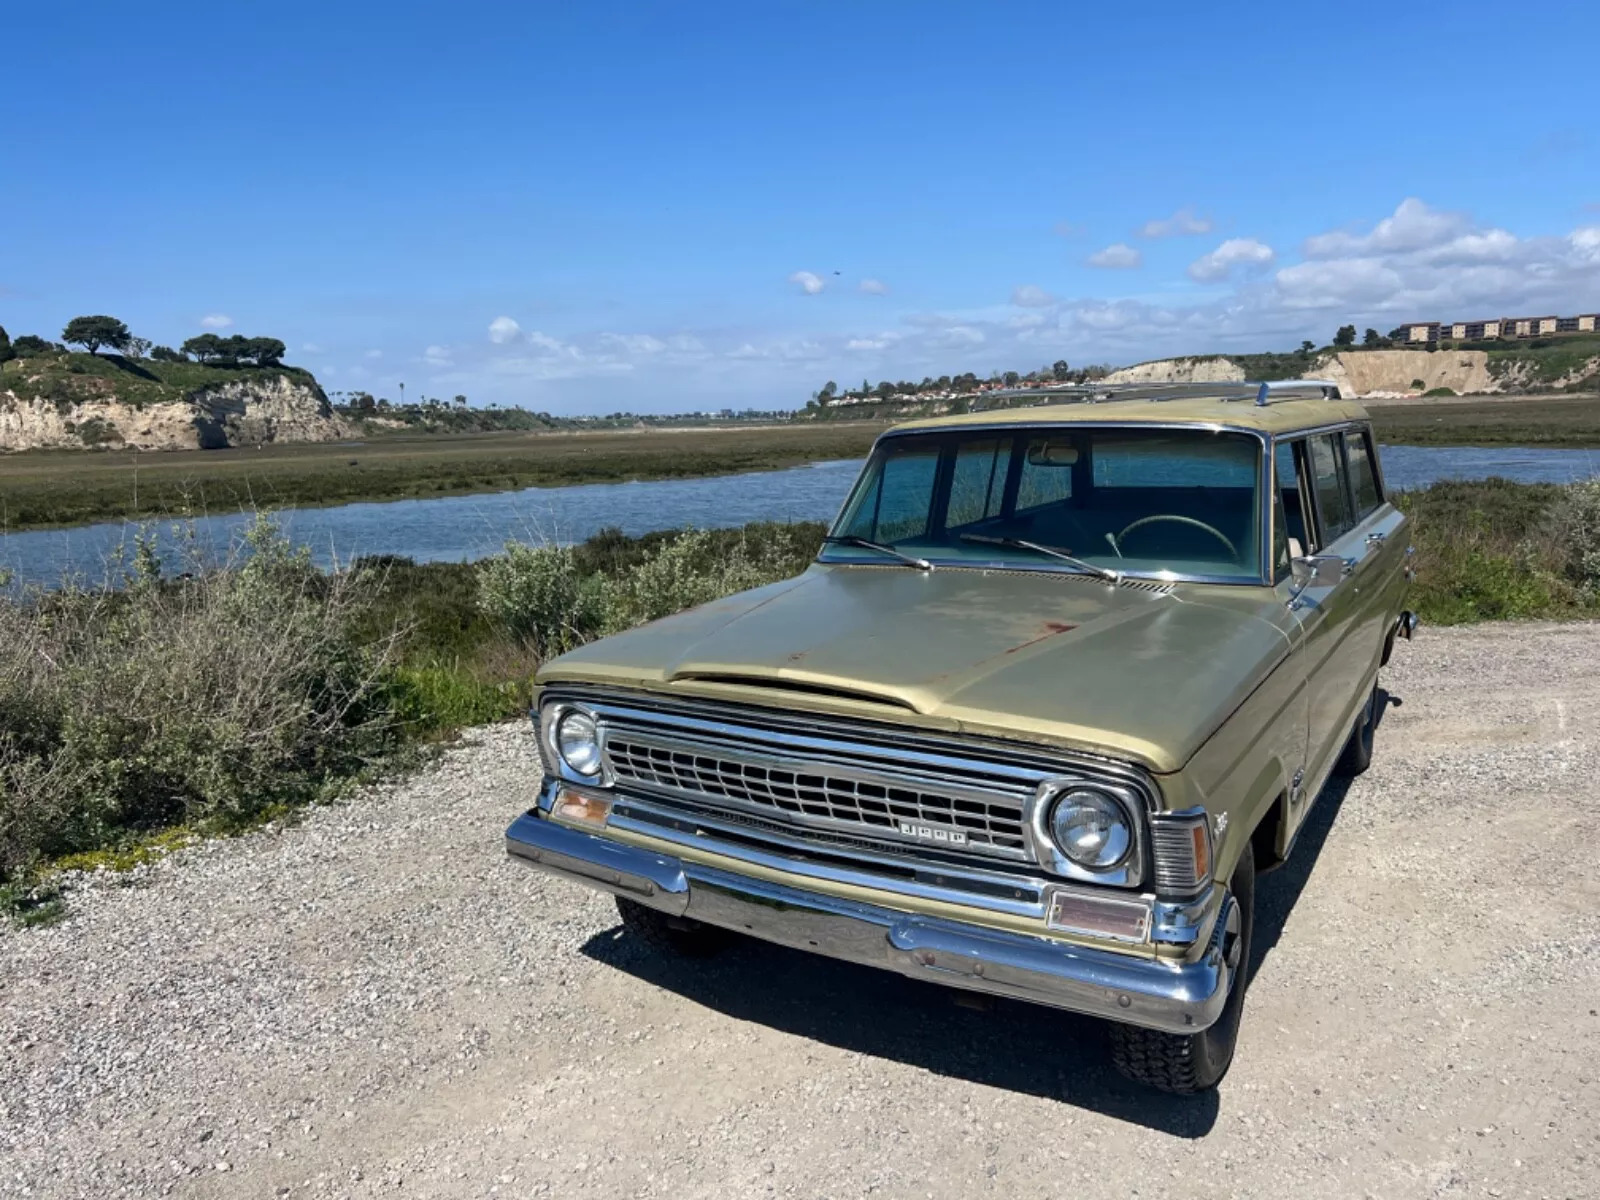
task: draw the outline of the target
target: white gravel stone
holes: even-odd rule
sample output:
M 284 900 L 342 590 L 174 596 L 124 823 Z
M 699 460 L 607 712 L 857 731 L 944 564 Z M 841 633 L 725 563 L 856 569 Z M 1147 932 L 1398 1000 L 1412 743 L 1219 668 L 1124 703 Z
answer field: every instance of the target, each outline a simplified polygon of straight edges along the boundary
M 79 884 L 61 924 L 0 932 L 0 1196 L 470 1196 L 1315 1197 L 1592 1196 L 1600 1148 L 1600 1037 L 1596 769 L 1600 764 L 1600 625 L 1501 625 L 1423 632 L 1396 652 L 1372 771 L 1321 798 L 1292 865 L 1259 881 L 1258 965 L 1234 1069 L 1215 1096 L 1178 1100 L 1139 1090 L 1115 1076 L 1095 1022 L 1012 1003 L 974 1012 L 934 987 L 749 942 L 707 961 L 662 960 L 619 935 L 609 899 L 508 863 L 503 827 L 535 797 L 539 770 L 530 731 L 521 723 L 480 729 L 424 772 L 248 837 L 196 845 L 127 876 L 97 875 Z

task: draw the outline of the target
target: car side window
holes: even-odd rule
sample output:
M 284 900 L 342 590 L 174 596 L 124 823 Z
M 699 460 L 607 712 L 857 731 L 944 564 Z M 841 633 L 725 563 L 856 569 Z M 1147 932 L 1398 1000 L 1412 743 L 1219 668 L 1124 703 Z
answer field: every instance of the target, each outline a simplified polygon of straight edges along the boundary
M 1316 545 L 1306 514 L 1307 489 L 1302 486 L 1297 447 L 1303 452 L 1304 442 L 1278 441 L 1274 448 L 1275 492 L 1275 524 L 1279 531 L 1274 540 L 1282 543 L 1283 552 L 1291 559 L 1311 553 Z
M 1349 474 L 1350 494 L 1354 502 L 1357 521 L 1364 520 L 1382 504 L 1382 497 L 1376 477 L 1370 443 L 1370 434 L 1363 430 L 1350 430 L 1344 436 L 1344 444 Z
M 1308 439 L 1315 495 L 1321 520 L 1322 544 L 1330 543 L 1351 529 L 1355 523 L 1347 499 L 1339 433 L 1317 435 Z

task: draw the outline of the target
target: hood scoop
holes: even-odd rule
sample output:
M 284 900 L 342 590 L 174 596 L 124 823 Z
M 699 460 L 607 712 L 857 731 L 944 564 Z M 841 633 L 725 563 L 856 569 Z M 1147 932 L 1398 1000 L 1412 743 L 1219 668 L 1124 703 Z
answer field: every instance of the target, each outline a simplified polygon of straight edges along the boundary
M 830 684 L 810 682 L 763 675 L 751 675 L 723 672 L 686 672 L 673 675 L 671 683 L 698 683 L 766 691 L 778 696 L 785 694 L 841 699 L 904 711 L 918 711 L 913 705 L 897 697 L 877 692 Z

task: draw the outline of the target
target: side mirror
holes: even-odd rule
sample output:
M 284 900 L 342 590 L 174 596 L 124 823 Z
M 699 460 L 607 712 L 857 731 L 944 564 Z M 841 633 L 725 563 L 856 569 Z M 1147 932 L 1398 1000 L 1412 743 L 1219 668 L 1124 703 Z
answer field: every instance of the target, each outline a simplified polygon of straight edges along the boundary
M 1292 586 L 1291 597 L 1296 598 L 1310 588 L 1328 588 L 1336 585 L 1353 570 L 1353 563 L 1337 555 L 1312 555 L 1294 559 L 1291 563 Z

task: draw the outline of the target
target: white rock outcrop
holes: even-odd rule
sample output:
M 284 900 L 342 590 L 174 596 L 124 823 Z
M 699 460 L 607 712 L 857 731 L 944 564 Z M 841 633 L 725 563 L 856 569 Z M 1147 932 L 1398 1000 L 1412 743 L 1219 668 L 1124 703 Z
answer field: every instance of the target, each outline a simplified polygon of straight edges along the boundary
M 1318 355 L 1298 377 L 1324 379 L 1339 385 L 1345 396 L 1402 395 L 1446 387 L 1461 395 L 1504 392 L 1509 381 L 1515 386 L 1513 374 L 1499 380 L 1490 372 L 1485 351 L 1368 350 Z M 1119 369 L 1106 376 L 1107 383 L 1214 382 L 1241 381 L 1247 376 L 1237 361 L 1221 356 L 1198 358 L 1192 357 L 1153 361 Z
M 52 448 L 85 448 L 92 445 L 126 446 L 146 450 L 213 448 L 269 442 L 330 441 L 349 435 L 347 427 L 334 412 L 319 387 L 286 375 L 246 377 L 190 392 L 184 399 L 134 407 L 111 394 L 64 403 L 32 393 L 28 385 L 11 382 L 8 390 L 0 391 L 0 451 Z

